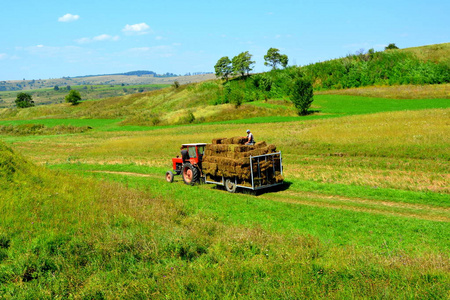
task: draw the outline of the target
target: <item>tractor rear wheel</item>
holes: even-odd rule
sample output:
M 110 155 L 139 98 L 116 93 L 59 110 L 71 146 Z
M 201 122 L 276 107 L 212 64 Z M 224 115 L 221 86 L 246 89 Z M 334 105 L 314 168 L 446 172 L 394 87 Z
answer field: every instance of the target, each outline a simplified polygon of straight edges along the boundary
M 226 179 L 225 183 L 225 187 L 227 191 L 231 193 L 235 193 L 237 189 L 237 184 L 235 182 L 228 178 L 229 179 Z
M 172 171 L 167 171 L 165 177 L 167 182 L 172 183 L 174 178 L 174 175 Z
M 197 167 L 192 166 L 190 163 L 187 163 L 183 165 L 182 170 L 182 175 L 184 183 L 188 185 L 194 185 L 199 179 L 199 172 L 197 168 Z

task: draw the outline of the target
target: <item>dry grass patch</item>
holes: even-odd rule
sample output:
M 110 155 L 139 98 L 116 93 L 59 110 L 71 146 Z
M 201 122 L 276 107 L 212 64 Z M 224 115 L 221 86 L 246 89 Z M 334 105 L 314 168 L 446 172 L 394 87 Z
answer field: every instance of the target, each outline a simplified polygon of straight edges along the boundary
M 315 94 L 320 95 L 328 94 L 333 95 L 347 95 L 382 98 L 399 99 L 430 99 L 435 98 L 450 99 L 450 84 L 425 85 L 407 85 L 385 86 L 374 86 L 339 90 L 319 91 L 315 92 Z

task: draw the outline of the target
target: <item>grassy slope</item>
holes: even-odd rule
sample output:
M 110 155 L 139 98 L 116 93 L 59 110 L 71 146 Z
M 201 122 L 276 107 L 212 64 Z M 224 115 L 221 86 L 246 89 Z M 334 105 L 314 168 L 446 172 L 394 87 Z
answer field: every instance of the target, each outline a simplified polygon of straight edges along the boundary
M 446 166 L 450 158 L 444 148 L 449 144 L 445 116 L 450 112 L 440 109 L 423 112 L 401 112 L 283 124 L 276 128 L 268 124 L 256 129 L 255 134 L 277 144 L 283 150 L 286 174 L 290 185 L 287 190 L 255 196 L 229 194 L 209 186 L 187 187 L 178 180 L 173 184 L 166 184 L 162 176 L 170 158 L 180 142 L 192 138 L 192 127 L 159 129 L 148 132 L 102 132 L 28 140 L 25 136 L 14 141 L 15 147 L 38 163 L 67 162 L 54 167 L 73 170 L 88 177 L 104 178 L 121 184 L 94 181 L 62 173 L 56 173 L 30 164 L 1 145 L 1 165 L 15 166 L 16 172 L 5 172 L 10 178 L 0 178 L 6 193 L 2 193 L 1 210 L 8 212 L 0 222 L 1 259 L 0 270 L 1 294 L 6 296 L 43 298 L 47 295 L 66 297 L 146 297 L 163 298 L 167 296 L 188 298 L 211 297 L 222 298 L 244 296 L 248 298 L 357 297 L 446 297 L 448 281 L 449 220 Z M 197 138 L 206 141 L 219 135 L 232 136 L 243 130 L 240 125 L 203 125 L 196 127 Z M 145 177 L 120 174 L 92 173 L 91 170 L 142 173 Z M 397 130 L 403 124 L 409 124 L 409 130 Z M 122 164 L 102 165 L 101 162 Z M 363 123 L 369 132 L 359 127 Z M 143 162 L 153 167 L 139 166 Z M 424 136 L 418 139 L 411 134 Z
M 441 62 L 446 63 L 450 66 L 450 43 L 441 43 L 443 44 L 428 45 L 426 46 L 414 47 L 402 49 L 399 51 L 404 51 L 413 53 L 419 58 L 425 61 L 431 61 L 435 63 Z
M 219 105 L 207 105 L 211 93 L 203 90 L 199 85 L 193 85 L 176 90 L 170 89 L 97 101 L 84 102 L 76 106 L 66 104 L 42 106 L 19 110 L 6 110 L 0 111 L 1 120 L 0 125 L 32 123 L 43 124 L 47 126 L 55 125 L 59 122 L 76 126 L 90 126 L 96 129 L 104 130 L 137 129 L 136 125 L 153 126 L 153 120 L 158 119 L 158 125 L 176 125 L 191 111 L 194 115 L 196 120 L 205 123 L 229 122 L 250 123 L 281 122 L 325 118 L 348 115 L 372 113 L 376 112 L 448 107 L 448 94 L 450 90 L 450 85 L 446 85 L 436 93 L 434 86 L 421 87 L 426 91 L 434 95 L 429 99 L 398 99 L 359 97 L 343 95 L 328 95 L 324 94 L 316 95 L 312 107 L 315 113 L 306 117 L 298 118 L 292 105 L 289 101 L 280 100 L 258 101 L 247 103 L 236 109 L 232 104 Z M 382 96 L 403 98 L 402 94 L 411 93 L 406 89 L 398 90 L 394 86 L 390 89 L 384 89 Z M 135 127 L 121 127 L 117 125 L 126 125 Z M 103 123 L 112 125 L 106 128 Z M 104 122 L 98 118 L 105 118 Z

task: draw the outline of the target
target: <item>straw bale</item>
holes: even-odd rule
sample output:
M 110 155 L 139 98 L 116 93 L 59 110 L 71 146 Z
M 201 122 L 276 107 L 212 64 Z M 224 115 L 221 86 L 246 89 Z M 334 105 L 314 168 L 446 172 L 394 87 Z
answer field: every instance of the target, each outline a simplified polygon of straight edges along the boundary
M 224 144 L 210 144 L 205 147 L 205 150 L 210 150 L 214 153 L 228 152 L 229 150 L 229 149 L 228 145 Z
M 247 145 L 236 145 L 234 148 L 234 152 L 240 153 L 244 152 L 248 152 L 249 150 L 253 150 L 254 148 L 253 146 Z
M 203 171 L 210 180 L 218 182 L 222 182 L 222 177 L 235 177 L 238 181 L 240 185 L 251 186 L 250 182 L 251 178 L 250 157 L 273 153 L 276 151 L 275 145 L 267 145 L 266 142 L 259 142 L 254 145 L 244 145 L 247 139 L 240 137 L 214 139 L 212 144 L 206 145 L 203 160 Z M 253 174 L 257 177 L 255 180 L 255 185 L 270 184 L 284 180 L 279 171 L 274 172 L 274 168 L 279 170 L 280 162 L 280 158 L 269 157 L 259 161 L 259 167 L 257 157 L 252 161 L 253 169 Z
M 225 139 L 221 142 L 224 144 L 237 144 L 244 145 L 247 140 L 247 138 L 245 137 L 233 137 L 231 138 Z
M 223 141 L 227 139 L 225 138 L 216 138 L 218 139 L 214 139 L 212 140 L 212 144 L 223 144 Z

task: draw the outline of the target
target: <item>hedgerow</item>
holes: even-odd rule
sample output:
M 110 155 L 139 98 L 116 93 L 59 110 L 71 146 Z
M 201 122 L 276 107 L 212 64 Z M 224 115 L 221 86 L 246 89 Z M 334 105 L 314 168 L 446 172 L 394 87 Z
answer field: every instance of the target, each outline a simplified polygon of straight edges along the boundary
M 308 65 L 301 68 L 305 75 L 313 81 L 316 90 L 352 88 L 365 86 L 378 85 L 426 84 L 438 84 L 450 82 L 450 67 L 444 63 L 436 63 L 421 60 L 411 53 L 395 51 L 386 51 L 384 52 L 370 52 L 366 54 L 350 55 L 344 58 L 317 63 Z

